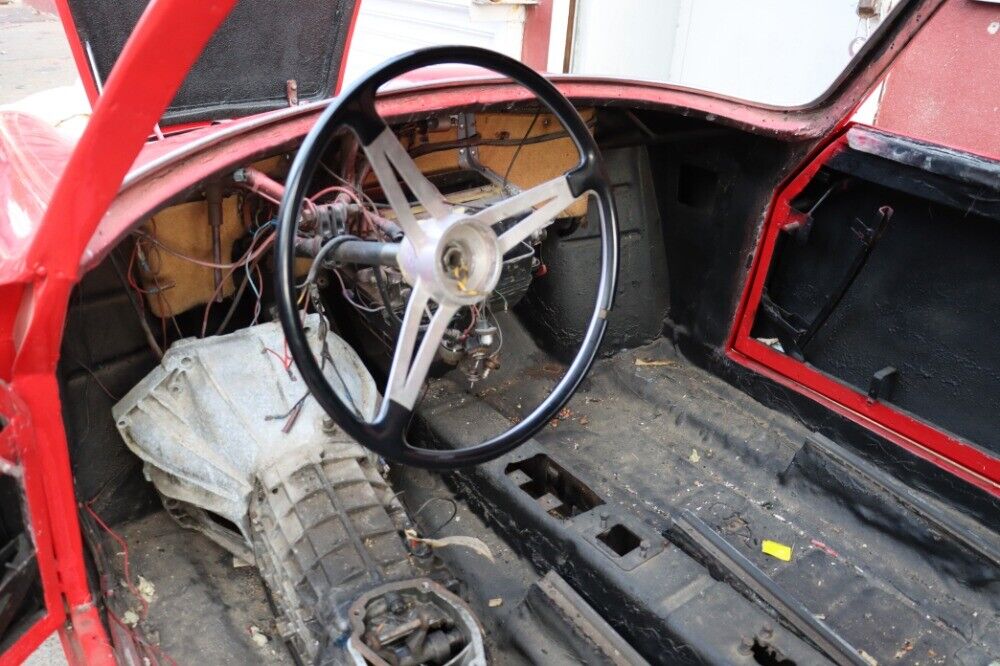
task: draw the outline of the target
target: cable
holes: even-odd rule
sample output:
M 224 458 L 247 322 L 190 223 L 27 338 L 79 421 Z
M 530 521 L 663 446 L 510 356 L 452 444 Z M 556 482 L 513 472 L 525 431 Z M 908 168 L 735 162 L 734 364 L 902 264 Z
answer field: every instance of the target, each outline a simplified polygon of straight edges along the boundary
M 442 501 L 450 503 L 452 510 L 451 515 L 441 524 L 436 527 L 432 530 L 428 530 L 424 533 L 429 537 L 433 537 L 442 529 L 453 521 L 457 517 L 458 511 L 458 506 L 457 501 L 452 498 L 441 496 L 436 496 L 428 499 L 412 514 L 414 519 L 429 505 L 435 501 Z
M 380 267 L 376 266 L 372 269 L 378 291 L 384 305 L 384 311 L 387 316 L 388 323 L 401 327 L 402 322 L 392 307 L 392 301 L 390 296 Z
M 103 521 L 100 517 L 91 507 L 90 502 L 86 502 L 81 505 L 102 529 L 121 547 L 123 558 L 123 575 L 126 586 L 132 595 L 140 602 L 142 609 L 140 617 L 145 620 L 149 609 L 149 604 L 141 594 L 132 581 L 130 565 L 129 551 L 127 542 Z
M 473 135 L 461 140 L 437 143 L 428 143 L 417 147 L 409 151 L 410 156 L 414 158 L 436 152 L 479 146 L 507 147 L 521 145 L 530 145 L 567 137 L 568 133 L 564 131 L 559 131 L 536 135 L 532 137 L 527 137 L 521 140 L 513 139 L 487 139 L 478 134 Z M 596 127 L 596 122 L 592 119 L 586 122 L 588 128 Z
M 302 288 L 306 287 L 314 281 L 318 272 L 322 266 L 322 263 L 326 256 L 334 250 L 341 244 L 349 240 L 363 240 L 356 236 L 347 234 L 334 237 L 321 246 L 314 259 L 307 274 L 306 280 L 297 287 Z
M 241 283 L 234 296 L 231 304 L 222 322 L 213 335 L 221 335 L 230 322 L 235 313 L 248 284 L 249 280 L 249 276 L 247 276 Z
M 145 314 L 141 301 L 137 301 L 121 268 L 118 261 L 116 248 L 110 255 L 113 267 L 136 314 L 145 337 L 151 349 L 158 360 L 162 359 L 163 355 L 163 351 L 157 342 Z
M 333 272 L 339 281 L 342 289 L 342 294 L 349 304 L 358 309 L 365 312 L 374 313 L 381 312 L 385 307 L 371 308 L 357 302 L 352 298 L 340 273 L 338 270 L 334 269 Z
M 509 176 L 514 164 L 520 153 L 526 141 L 528 141 L 530 134 L 536 123 L 540 115 L 540 112 L 536 112 L 524 136 L 517 146 L 515 151 L 511 158 L 503 177 L 503 189 L 506 190 Z
M 244 263 L 244 259 L 229 263 L 216 263 L 195 258 L 173 249 L 168 246 L 154 236 L 141 231 L 134 231 L 133 235 L 148 241 L 170 254 L 184 260 L 206 268 L 230 269 L 239 267 Z
M 208 319 L 209 313 L 217 295 L 236 270 L 245 263 L 258 260 L 263 253 L 267 251 L 273 243 L 276 236 L 272 233 L 256 248 L 251 245 L 240 260 L 235 263 L 224 276 L 223 279 L 216 288 L 206 305 L 201 328 L 201 337 L 205 337 L 207 331 Z M 261 228 L 268 228 L 269 224 Z

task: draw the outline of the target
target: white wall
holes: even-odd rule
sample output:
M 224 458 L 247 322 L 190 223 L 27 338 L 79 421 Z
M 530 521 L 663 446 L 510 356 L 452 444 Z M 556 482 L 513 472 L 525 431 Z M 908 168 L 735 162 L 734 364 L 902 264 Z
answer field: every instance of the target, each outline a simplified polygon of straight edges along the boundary
M 849 46 L 856 36 L 866 34 L 856 14 L 857 0 L 576 0 L 576 17 L 570 33 L 572 40 L 570 72 L 663 81 L 759 102 L 788 106 L 806 103 L 818 97 L 850 62 Z M 347 67 L 347 80 L 352 80 L 393 55 L 429 45 L 466 44 L 491 48 L 516 58 L 520 56 L 525 10 L 514 0 L 493 4 L 487 0 L 363 0 Z M 549 54 L 549 70 L 561 72 L 570 0 L 553 0 L 553 25 Z
M 572 36 L 573 46 L 570 71 L 575 73 L 596 74 L 636 79 L 668 80 L 681 2 L 674 0 L 577 0 L 576 21 Z
M 660 80 L 740 98 L 783 106 L 802 104 L 817 98 L 848 64 L 850 42 L 865 31 L 856 13 L 857 0 L 579 0 L 571 72 L 602 74 Z
M 495 50 L 516 58 L 520 58 L 524 18 L 524 6 L 479 4 L 469 0 L 362 0 L 346 70 L 345 81 L 353 80 L 373 67 L 395 55 L 426 46 L 457 44 L 479 46 Z

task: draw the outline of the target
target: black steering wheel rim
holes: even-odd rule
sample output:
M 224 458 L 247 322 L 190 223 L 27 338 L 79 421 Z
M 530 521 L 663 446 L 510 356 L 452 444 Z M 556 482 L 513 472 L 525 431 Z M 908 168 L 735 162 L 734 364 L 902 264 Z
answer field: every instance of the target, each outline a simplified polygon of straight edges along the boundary
M 470 46 L 435 47 L 403 54 L 374 69 L 329 104 L 303 142 L 290 169 L 278 217 L 275 282 L 277 311 L 290 351 L 301 376 L 319 404 L 342 429 L 362 445 L 390 461 L 430 469 L 449 469 L 485 463 L 524 443 L 555 417 L 576 391 L 596 357 L 613 303 L 618 267 L 618 226 L 611 188 L 597 145 L 575 107 L 545 78 L 521 63 L 498 53 Z M 580 153 L 580 163 L 564 175 L 574 198 L 590 193 L 599 213 L 601 236 L 601 264 L 595 306 L 577 353 L 553 391 L 524 419 L 490 440 L 472 447 L 452 449 L 427 449 L 412 446 L 405 440 L 412 410 L 386 398 L 374 422 L 364 421 L 334 393 L 310 347 L 296 301 L 295 284 L 295 244 L 298 221 L 307 190 L 334 135 L 346 125 L 366 147 L 387 127 L 375 111 L 375 95 L 380 86 L 412 70 L 443 64 L 461 64 L 481 67 L 502 75 L 532 92 L 560 121 Z

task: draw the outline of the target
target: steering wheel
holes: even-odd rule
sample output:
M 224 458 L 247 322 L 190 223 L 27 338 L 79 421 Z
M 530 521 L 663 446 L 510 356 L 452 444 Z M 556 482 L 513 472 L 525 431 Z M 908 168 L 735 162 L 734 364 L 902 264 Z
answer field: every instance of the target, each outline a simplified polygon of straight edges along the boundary
M 518 61 L 478 47 L 430 47 L 396 57 L 374 70 L 331 102 L 305 139 L 291 167 L 279 213 L 277 236 L 276 297 L 280 321 L 292 356 L 310 392 L 331 418 L 348 434 L 364 446 L 391 461 L 424 468 L 445 469 L 485 463 L 525 442 L 548 423 L 574 394 L 594 360 L 605 331 L 615 289 L 618 259 L 618 229 L 611 187 L 595 141 L 574 107 L 549 81 Z M 409 445 L 406 435 L 413 409 L 448 324 L 461 307 L 479 303 L 495 289 L 501 273 L 503 255 L 536 232 L 550 225 L 557 214 L 588 192 L 594 198 L 600 219 L 601 245 L 600 276 L 593 313 L 575 358 L 551 393 L 529 416 L 499 435 L 479 445 L 455 449 L 428 449 Z M 345 126 L 355 134 L 403 233 L 396 259 L 404 279 L 411 287 L 380 409 L 373 422 L 365 421 L 333 391 L 310 348 L 296 302 L 294 266 L 297 226 L 305 196 L 321 159 L 333 136 Z M 580 162 L 566 173 L 472 213 L 447 202 L 437 188 L 425 177 L 377 111 L 375 101 L 378 87 L 414 69 L 443 64 L 466 64 L 491 70 L 530 90 L 561 122 L 580 154 Z M 417 220 L 399 180 L 404 182 L 429 217 Z M 498 234 L 494 227 L 519 216 L 524 217 Z M 463 265 L 462 279 L 455 278 L 455 263 Z M 422 327 L 425 311 L 430 315 L 429 323 Z

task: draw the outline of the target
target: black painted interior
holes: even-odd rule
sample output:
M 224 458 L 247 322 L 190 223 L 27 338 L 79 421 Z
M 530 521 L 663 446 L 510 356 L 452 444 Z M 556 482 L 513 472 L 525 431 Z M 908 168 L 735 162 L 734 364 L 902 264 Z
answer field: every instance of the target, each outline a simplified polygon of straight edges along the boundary
M 286 85 L 289 80 L 296 81 L 299 101 L 312 101 L 327 98 L 333 93 L 344 54 L 344 44 L 350 24 L 354 1 L 241 0 L 213 37 L 185 80 L 163 117 L 164 124 L 232 118 L 289 106 Z M 85 53 L 89 44 L 99 81 L 105 82 L 149 0 L 69 0 L 69 5 Z
M 768 277 L 767 295 L 775 305 L 805 322 L 813 321 L 826 301 L 838 295 L 853 258 L 864 251 L 863 230 L 878 225 L 882 207 L 892 209 L 884 234 L 872 247 L 869 258 L 811 341 L 799 350 L 809 364 L 867 394 L 877 372 L 894 367 L 896 378 L 873 396 L 994 452 L 1000 454 L 1000 356 L 996 328 L 1000 318 L 1000 216 L 971 211 L 970 203 L 995 201 L 998 190 L 976 185 L 967 193 L 967 186 L 880 158 L 851 151 L 817 177 L 823 186 L 806 192 L 797 206 L 810 208 L 827 182 L 840 184 L 813 212 L 813 226 L 808 238 L 784 234 Z M 762 310 L 752 335 L 759 338 L 777 337 L 776 323 Z

